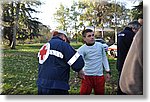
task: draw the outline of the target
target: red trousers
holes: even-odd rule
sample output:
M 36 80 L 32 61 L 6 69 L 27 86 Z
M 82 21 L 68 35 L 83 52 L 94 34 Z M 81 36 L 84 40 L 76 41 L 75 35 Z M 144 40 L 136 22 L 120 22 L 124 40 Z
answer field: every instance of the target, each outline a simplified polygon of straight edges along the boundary
M 80 95 L 90 95 L 92 91 L 93 88 L 94 90 L 94 94 L 97 95 L 104 95 L 105 80 L 104 75 L 102 76 L 85 76 L 85 79 L 82 79 L 80 90 Z

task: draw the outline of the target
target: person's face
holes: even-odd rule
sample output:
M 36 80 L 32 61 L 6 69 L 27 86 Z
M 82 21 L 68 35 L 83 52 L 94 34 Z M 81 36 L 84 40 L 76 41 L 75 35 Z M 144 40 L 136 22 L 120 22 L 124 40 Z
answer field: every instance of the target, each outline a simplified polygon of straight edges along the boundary
M 61 37 L 63 41 L 67 42 L 67 40 L 66 36 L 62 34 L 62 36 Z
M 83 39 L 87 44 L 93 44 L 95 41 L 94 32 L 90 32 L 86 33 L 86 35 L 87 36 L 83 37 Z
M 69 38 L 68 40 L 67 36 L 63 35 L 61 37 L 62 40 L 68 43 L 70 43 Z
M 132 28 L 132 31 L 135 33 L 137 33 L 140 28 L 140 26 L 137 28 Z
M 134 33 L 137 33 L 138 29 L 132 29 Z
M 143 24 L 143 19 L 141 18 L 139 18 L 138 21 L 142 26 Z

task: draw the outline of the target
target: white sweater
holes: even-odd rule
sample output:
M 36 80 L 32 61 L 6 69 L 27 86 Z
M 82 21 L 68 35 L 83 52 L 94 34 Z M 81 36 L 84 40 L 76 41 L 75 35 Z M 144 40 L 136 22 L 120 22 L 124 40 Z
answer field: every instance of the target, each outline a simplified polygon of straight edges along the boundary
M 105 69 L 105 71 L 110 71 L 110 70 L 107 57 L 106 54 L 106 53 L 102 44 L 98 42 L 95 42 L 95 44 L 91 46 L 87 46 L 86 44 L 82 45 L 78 50 L 79 54 L 82 55 L 83 58 L 85 62 L 85 66 L 84 66 L 83 70 L 85 74 L 85 75 L 98 76 L 102 76 L 103 74 L 103 65 Z

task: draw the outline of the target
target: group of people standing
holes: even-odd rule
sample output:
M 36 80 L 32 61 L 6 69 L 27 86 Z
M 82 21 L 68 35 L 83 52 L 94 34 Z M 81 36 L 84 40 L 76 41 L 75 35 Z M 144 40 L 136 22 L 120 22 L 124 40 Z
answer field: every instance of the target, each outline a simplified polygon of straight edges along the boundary
M 70 42 L 67 37 L 67 33 L 61 30 L 56 30 L 52 32 L 53 36 L 51 40 L 47 43 L 42 46 L 38 54 L 39 63 L 38 80 L 37 78 L 38 94 L 41 95 L 68 95 L 69 85 L 70 67 L 76 72 L 78 73 L 79 78 L 81 78 L 80 93 L 80 95 L 90 95 L 92 91 L 93 88 L 94 90 L 94 94 L 97 95 L 104 95 L 105 89 L 105 81 L 109 81 L 111 77 L 111 72 L 106 54 L 105 50 L 102 44 L 98 42 L 95 42 L 94 32 L 90 29 L 84 29 L 82 33 L 83 41 L 85 42 L 77 51 L 69 44 Z M 127 95 L 126 91 L 122 92 L 120 86 L 120 84 L 122 88 L 123 82 L 119 80 L 124 80 L 124 74 L 122 74 L 121 75 L 124 62 L 134 36 L 140 27 L 140 26 L 136 25 L 140 23 L 137 22 L 131 22 L 122 32 L 118 34 L 118 55 L 117 66 L 119 74 L 118 85 L 118 94 L 121 94 L 125 92 Z M 104 72 L 105 70 L 106 74 L 104 76 Z M 119 77 L 122 76 L 122 78 Z M 123 88 L 125 88 L 124 85 Z

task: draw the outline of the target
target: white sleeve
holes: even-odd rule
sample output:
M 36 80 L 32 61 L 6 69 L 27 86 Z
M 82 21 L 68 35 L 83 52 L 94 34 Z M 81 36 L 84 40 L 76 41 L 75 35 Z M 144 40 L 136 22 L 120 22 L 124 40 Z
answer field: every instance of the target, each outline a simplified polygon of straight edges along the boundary
M 84 48 L 81 46 L 78 50 L 77 48 L 77 52 L 84 58 Z
M 105 50 L 103 49 L 105 48 L 102 48 L 102 52 L 103 56 L 102 55 L 103 58 L 102 59 L 103 65 L 105 69 L 105 71 L 110 71 L 108 60 L 106 54 Z

